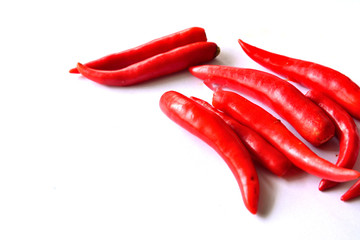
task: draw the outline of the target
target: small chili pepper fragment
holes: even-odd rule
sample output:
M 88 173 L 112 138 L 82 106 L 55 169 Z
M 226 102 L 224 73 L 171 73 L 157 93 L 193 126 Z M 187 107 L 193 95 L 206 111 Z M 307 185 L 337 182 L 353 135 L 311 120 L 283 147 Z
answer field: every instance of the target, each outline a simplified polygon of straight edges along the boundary
M 282 75 L 290 80 L 301 84 L 310 89 L 313 89 L 323 93 L 334 100 L 344 108 L 349 113 L 354 117 L 360 120 L 360 87 L 348 77 L 337 71 L 328 67 L 315 63 L 298 59 L 292 58 L 282 55 L 266 51 L 246 43 L 241 40 L 239 40 L 240 45 L 247 55 L 256 62 L 278 74 Z
M 273 75 L 259 70 L 217 65 L 204 65 L 190 68 L 190 72 L 195 76 L 203 80 L 208 86 L 215 85 L 221 88 L 226 87 L 249 95 L 257 99 L 271 108 L 291 124 L 304 139 L 317 146 L 327 141 L 334 136 L 335 130 L 334 125 L 327 115 L 315 104 L 304 96 L 304 94 L 288 82 Z
M 280 120 L 276 118 L 259 106 L 251 102 L 245 98 L 233 92 L 218 90 L 214 92 L 213 101 L 213 106 L 228 114 L 241 123 L 255 130 L 279 150 L 297 167 L 313 175 L 333 181 L 343 182 L 353 180 L 360 177 L 360 173 L 354 170 L 339 167 L 318 156 L 312 151 L 282 124 Z
M 257 173 L 254 166 L 249 153 L 235 133 L 219 116 L 203 107 L 189 98 L 175 91 L 168 91 L 161 96 L 160 101 L 160 108 L 169 118 L 182 127 L 205 142 L 215 150 L 222 157 L 233 173 L 237 181 L 241 191 L 244 203 L 247 208 L 251 213 L 256 214 L 258 206 L 259 194 L 259 185 Z
M 139 46 L 122 51 L 118 53 L 111 54 L 84 64 L 86 66 L 90 68 L 101 70 L 115 70 L 123 68 L 151 57 L 171 50 L 189 44 L 197 42 L 206 42 L 207 40 L 206 34 L 204 29 L 199 27 L 193 27 L 186 29 L 173 33 L 169 35 L 158 38 L 146 43 Z M 79 73 L 78 68 L 74 68 L 69 71 L 71 73 Z
M 360 146 L 360 139 L 356 124 L 353 119 L 342 107 L 332 100 L 323 94 L 313 90 L 311 90 L 306 93 L 306 96 L 321 107 L 329 116 L 335 124 L 336 130 L 336 135 L 339 140 L 340 149 L 338 158 L 336 164 L 338 166 L 346 168 L 353 168 L 359 154 Z M 319 185 L 319 190 L 323 191 L 334 186 L 339 183 L 323 179 Z
M 248 127 L 240 123 L 228 115 L 215 108 L 207 102 L 201 99 L 195 97 L 191 97 L 191 99 L 202 105 L 204 107 L 220 116 L 236 133 L 251 155 L 253 159 L 260 163 L 264 167 L 273 173 L 278 176 L 282 176 L 286 174 L 294 165 L 279 151 L 261 136 L 256 132 Z
M 188 68 L 188 67 L 212 60 L 218 55 L 220 50 L 216 44 L 212 42 L 197 42 L 180 47 L 161 54 L 156 55 L 152 57 L 118 70 L 98 70 L 87 67 L 79 63 L 77 67 L 80 73 L 87 78 L 101 84 L 112 86 L 127 86 L 136 84 L 150 80 L 159 77 L 174 73 Z

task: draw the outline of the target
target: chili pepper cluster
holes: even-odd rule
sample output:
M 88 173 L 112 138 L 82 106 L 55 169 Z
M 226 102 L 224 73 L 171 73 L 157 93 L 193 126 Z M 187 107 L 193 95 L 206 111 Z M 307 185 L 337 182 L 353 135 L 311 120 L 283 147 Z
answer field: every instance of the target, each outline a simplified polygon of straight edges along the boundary
M 257 213 L 259 197 L 259 181 L 255 165 L 255 161 L 276 175 L 281 177 L 295 167 L 320 178 L 319 190 L 323 191 L 343 182 L 359 179 L 360 173 L 353 169 L 360 150 L 360 139 L 357 127 L 353 118 L 360 120 L 360 88 L 348 77 L 337 71 L 322 65 L 269 52 L 238 40 L 245 53 L 252 59 L 280 76 L 254 69 L 217 65 L 199 65 L 214 59 L 221 51 L 214 42 L 208 42 L 203 28 L 193 27 L 154 40 L 137 47 L 103 57 L 85 64 L 78 63 L 77 67 L 70 70 L 70 73 L 80 73 L 87 78 L 101 84 L 115 86 L 126 86 L 140 83 L 187 69 L 194 76 L 202 80 L 204 84 L 213 90 L 212 104 L 195 97 L 187 97 L 176 91 L 165 92 L 160 99 L 160 109 L 173 121 L 211 146 L 224 160 L 230 168 L 238 183 L 245 206 L 253 214 Z M 241 93 L 251 96 L 270 108 L 291 124 L 304 139 L 315 146 L 319 146 L 334 137 L 338 137 L 340 151 L 336 164 L 332 163 L 314 153 L 304 142 L 297 137 L 278 119 L 264 109 L 239 94 Z M 360 179 L 348 191 L 340 197 L 344 201 L 360 196 Z M 308 88 L 308 92 L 304 94 L 288 81 L 296 82 Z

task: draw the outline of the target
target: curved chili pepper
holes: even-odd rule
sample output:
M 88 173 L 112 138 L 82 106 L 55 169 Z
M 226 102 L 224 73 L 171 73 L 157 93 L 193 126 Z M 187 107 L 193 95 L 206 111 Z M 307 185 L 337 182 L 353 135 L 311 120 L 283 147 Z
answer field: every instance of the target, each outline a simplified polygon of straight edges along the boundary
M 136 47 L 122 51 L 118 53 L 111 54 L 87 63 L 83 65 L 92 68 L 102 70 L 114 70 L 123 68 L 135 63 L 139 62 L 151 57 L 188 44 L 196 42 L 206 42 L 207 40 L 206 34 L 204 29 L 199 27 L 193 27 L 169 35 L 158 38 L 146 43 Z M 78 68 L 74 68 L 69 71 L 71 73 L 79 73 Z
M 340 199 L 343 201 L 347 201 L 355 198 L 360 196 L 360 180 L 359 180 L 353 185 L 342 195 Z
M 257 212 L 259 193 L 259 186 L 258 177 L 249 153 L 235 133 L 219 116 L 203 107 L 189 98 L 175 91 L 168 91 L 161 96 L 160 103 L 161 110 L 172 120 L 185 129 L 205 142 L 215 150 L 217 151 L 227 164 L 233 173 L 239 185 L 245 205 L 250 212 L 254 214 Z
M 190 72 L 195 76 L 205 81 L 209 85 L 214 85 L 222 87 L 226 87 L 243 92 L 255 98 L 270 107 L 291 124 L 304 139 L 317 146 L 327 141 L 334 136 L 335 130 L 334 125 L 327 115 L 315 104 L 304 96 L 299 90 L 288 82 L 273 75 L 262 71 L 251 69 L 233 67 L 227 66 L 205 65 L 190 68 Z
M 267 169 L 278 176 L 282 176 L 288 172 L 288 170 L 292 168 L 292 163 L 278 150 L 274 147 L 261 136 L 253 130 L 246 126 L 241 124 L 231 117 L 223 112 L 220 111 L 207 102 L 199 98 L 191 97 L 191 99 L 202 105 L 204 107 L 220 116 L 235 132 L 238 136 L 249 152 L 254 159 Z
M 306 96 L 321 107 L 329 116 L 335 124 L 336 130 L 336 135 L 339 140 L 340 149 L 338 158 L 336 164 L 338 166 L 346 168 L 352 168 L 356 162 L 359 153 L 360 147 L 360 139 L 356 124 L 351 116 L 339 105 L 329 98 L 323 94 L 313 90 L 311 90 L 306 93 Z M 323 191 L 338 184 L 335 182 L 323 179 L 319 185 L 319 190 Z
M 259 48 L 250 45 L 240 40 L 239 41 L 242 48 L 248 56 L 258 63 L 271 70 L 287 78 L 292 81 L 299 83 L 307 87 L 321 92 L 333 99 L 352 115 L 352 116 L 360 120 L 360 87 L 349 78 L 343 74 L 333 69 L 316 63 L 293 58 L 269 52 Z
M 297 167 L 313 175 L 329 180 L 341 182 L 352 180 L 360 177 L 360 173 L 354 170 L 339 167 L 318 156 L 313 152 L 291 132 L 282 124 L 280 120 L 276 118 L 259 106 L 253 103 L 241 96 L 235 93 L 221 90 L 214 91 L 213 102 L 213 106 L 225 112 L 241 123 L 255 130 L 286 156 Z
M 79 63 L 77 67 L 80 73 L 87 78 L 101 84 L 112 86 L 125 86 L 132 85 L 183 70 L 191 66 L 199 64 L 213 59 L 218 55 L 220 50 L 216 44 L 212 42 L 197 42 L 180 47 L 161 54 L 156 55 L 152 57 L 119 70 L 98 70 L 87 67 Z

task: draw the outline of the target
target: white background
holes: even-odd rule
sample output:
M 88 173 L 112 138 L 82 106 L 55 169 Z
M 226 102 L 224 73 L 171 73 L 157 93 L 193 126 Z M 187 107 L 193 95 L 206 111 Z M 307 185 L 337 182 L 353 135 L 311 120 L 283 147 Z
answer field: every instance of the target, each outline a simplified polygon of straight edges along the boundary
M 67 71 L 78 62 L 84 63 L 102 56 L 136 46 L 156 38 L 193 26 L 204 27 L 209 40 L 217 43 L 223 52 L 211 63 L 253 68 L 265 70 L 248 58 L 237 43 L 238 38 L 256 46 L 275 52 L 320 63 L 339 70 L 360 84 L 359 47 L 360 0 L 322 1 L 311 0 L 293 1 L 278 0 L 224 1 L 74 1 L 15 1 L 2 1 L 0 5 L 0 69 L 0 239 L 241 239 L 354 239 L 359 236 L 360 199 L 346 203 L 339 199 L 353 182 L 347 183 L 327 192 L 318 191 L 318 178 L 305 174 L 285 179 L 276 177 L 264 170 L 259 168 L 261 191 L 258 215 L 252 215 L 245 208 L 235 179 L 222 159 L 208 146 L 169 120 L 159 109 L 158 100 L 166 90 L 176 90 L 188 96 L 196 96 L 211 102 L 211 91 L 186 71 L 133 87 L 115 88 L 103 86 Z M 334 163 L 338 150 L 338 143 L 336 139 L 314 151 Z M 359 162 L 355 167 L 360 170 Z

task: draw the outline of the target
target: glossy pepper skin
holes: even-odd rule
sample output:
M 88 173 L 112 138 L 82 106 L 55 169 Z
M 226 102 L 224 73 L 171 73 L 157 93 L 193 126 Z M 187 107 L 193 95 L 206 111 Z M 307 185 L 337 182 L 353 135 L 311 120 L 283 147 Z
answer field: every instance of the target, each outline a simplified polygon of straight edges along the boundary
M 360 173 L 354 170 L 339 167 L 318 156 L 313 152 L 291 132 L 282 124 L 280 120 L 276 118 L 259 106 L 253 103 L 241 96 L 233 92 L 218 90 L 214 92 L 213 101 L 213 106 L 223 111 L 231 116 L 241 123 L 255 130 L 286 156 L 297 167 L 313 175 L 326 179 L 340 182 L 349 181 L 360 177 Z
M 84 65 L 90 68 L 101 70 L 115 70 L 123 68 L 151 57 L 191 43 L 198 42 L 206 42 L 207 40 L 206 34 L 204 29 L 199 27 L 192 27 L 153 40 L 136 47 L 125 50 L 117 53 L 111 54 L 95 60 L 89 62 Z M 71 73 L 79 73 L 78 68 L 74 68 L 69 71 Z
M 350 187 L 341 197 L 342 202 L 343 201 L 346 201 L 356 198 L 360 196 L 360 180 L 358 180 L 355 184 Z
M 101 70 L 93 69 L 79 63 L 78 64 L 77 68 L 83 76 L 100 84 L 111 86 L 127 86 L 137 84 L 180 71 L 192 66 L 212 60 L 218 55 L 220 50 L 216 44 L 212 42 L 197 42 L 173 49 L 167 52 L 159 54 L 121 69 L 117 70 Z
M 301 136 L 312 144 L 317 146 L 327 141 L 334 136 L 335 130 L 334 125 L 327 115 L 315 104 L 304 96 L 304 94 L 288 82 L 279 78 L 272 74 L 257 70 L 227 66 L 213 65 L 204 65 L 190 68 L 190 72 L 195 76 L 203 80 L 208 85 L 215 85 L 221 88 L 224 87 L 245 93 L 255 98 L 270 107 L 293 126 Z
M 258 206 L 259 192 L 259 186 L 258 177 L 249 153 L 235 133 L 219 116 L 203 107 L 184 95 L 174 91 L 168 91 L 161 96 L 160 103 L 160 108 L 169 118 L 182 127 L 205 142 L 215 150 L 222 157 L 229 167 L 234 175 L 239 185 L 245 205 L 251 213 L 256 214 Z
M 240 45 L 247 55 L 256 62 L 278 74 L 282 75 L 290 80 L 306 86 L 308 88 L 316 90 L 325 94 L 337 102 L 355 118 L 360 119 L 360 87 L 348 77 L 337 71 L 328 67 L 315 63 L 298 59 L 292 58 L 282 55 L 263 50 L 239 40 Z
M 195 97 L 191 97 L 191 99 L 202 105 L 204 107 L 220 116 L 235 132 L 248 150 L 254 160 L 273 173 L 278 176 L 282 176 L 286 174 L 293 166 L 293 165 L 284 155 L 261 136 L 256 132 L 248 127 L 240 123 L 225 113 L 220 111 L 207 102 L 201 99 Z
M 335 124 L 336 130 L 336 135 L 339 140 L 340 149 L 338 158 L 336 164 L 338 166 L 346 168 L 353 168 L 354 164 L 355 164 L 359 154 L 360 146 L 360 139 L 357 127 L 353 119 L 342 107 L 322 93 L 312 90 L 311 90 L 306 93 L 307 97 L 317 104 L 328 114 Z M 322 179 L 319 185 L 319 190 L 323 191 L 336 185 L 338 183 Z

